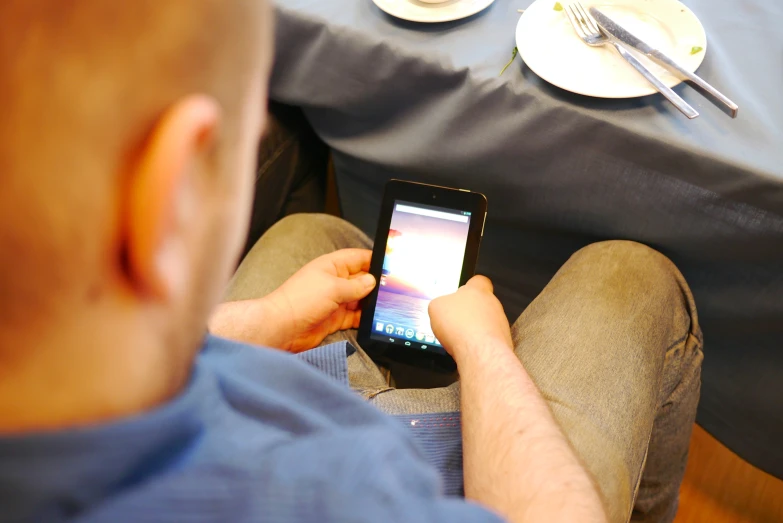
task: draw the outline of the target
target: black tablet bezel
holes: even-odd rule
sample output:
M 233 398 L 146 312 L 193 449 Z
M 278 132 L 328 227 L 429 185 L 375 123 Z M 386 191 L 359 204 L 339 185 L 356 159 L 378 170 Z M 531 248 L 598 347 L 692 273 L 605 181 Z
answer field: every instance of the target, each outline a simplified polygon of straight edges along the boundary
M 403 201 L 415 204 L 429 205 L 453 210 L 471 212 L 471 217 L 459 286 L 463 285 L 474 275 L 486 217 L 487 201 L 483 194 L 462 189 L 456 189 L 399 180 L 390 180 L 385 188 L 374 244 L 370 272 L 380 281 L 392 215 L 396 201 Z M 361 346 L 375 361 L 382 362 L 399 361 L 416 366 L 451 372 L 457 368 L 454 360 L 447 354 L 410 347 L 397 343 L 382 342 L 371 338 L 374 313 L 376 308 L 379 286 L 377 284 L 371 294 L 363 301 L 361 321 L 358 332 L 358 341 Z

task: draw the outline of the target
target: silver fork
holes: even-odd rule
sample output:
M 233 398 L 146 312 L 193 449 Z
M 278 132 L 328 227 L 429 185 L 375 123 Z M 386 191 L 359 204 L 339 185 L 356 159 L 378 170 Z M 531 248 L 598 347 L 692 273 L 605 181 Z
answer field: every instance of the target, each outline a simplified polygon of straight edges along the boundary
M 699 113 L 643 65 L 637 58 L 618 43 L 610 39 L 601 32 L 597 24 L 579 2 L 567 6 L 565 11 L 576 33 L 587 45 L 594 46 L 613 45 L 622 57 L 629 63 L 679 110 L 690 119 L 696 118 Z

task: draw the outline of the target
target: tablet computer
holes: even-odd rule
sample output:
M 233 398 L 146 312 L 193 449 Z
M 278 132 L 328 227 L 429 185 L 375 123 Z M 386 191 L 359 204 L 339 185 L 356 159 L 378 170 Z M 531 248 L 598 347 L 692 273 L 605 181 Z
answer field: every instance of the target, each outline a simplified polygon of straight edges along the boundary
M 370 270 L 377 282 L 375 289 L 363 302 L 358 338 L 360 345 L 375 360 L 382 363 L 394 360 L 445 371 L 452 371 L 457 367 L 432 331 L 428 311 L 430 301 L 440 296 L 453 293 L 474 275 L 486 216 L 487 202 L 484 195 L 464 189 L 456 189 L 396 180 L 392 180 L 386 184 L 374 245 Z

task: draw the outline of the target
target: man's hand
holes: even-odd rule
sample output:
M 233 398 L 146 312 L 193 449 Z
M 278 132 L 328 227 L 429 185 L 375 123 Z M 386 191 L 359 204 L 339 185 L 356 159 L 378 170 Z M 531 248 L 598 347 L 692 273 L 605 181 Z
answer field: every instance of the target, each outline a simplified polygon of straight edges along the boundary
M 327 336 L 337 331 L 358 327 L 360 319 L 359 301 L 368 295 L 375 286 L 375 278 L 368 273 L 372 251 L 361 249 L 344 249 L 319 257 L 303 267 L 277 289 L 267 296 L 258 300 L 222 304 L 210 321 L 212 332 L 235 340 L 276 347 L 293 352 L 299 352 L 316 347 Z
M 492 508 L 512 522 L 575 522 L 606 523 L 606 518 L 599 495 L 588 474 L 578 460 L 535 385 L 514 353 L 509 325 L 501 304 L 494 295 L 491 282 L 483 276 L 476 276 L 455 293 L 431 301 L 429 312 L 434 333 L 457 362 L 460 376 L 465 497 Z
M 300 352 L 317 346 L 327 336 L 339 330 L 358 328 L 360 319 L 359 301 L 370 293 L 375 285 L 375 278 L 368 273 L 372 251 L 360 249 L 344 249 L 319 257 L 303 267 L 267 298 L 278 312 L 276 319 L 283 332 L 289 333 L 291 341 L 286 350 Z
M 512 344 L 509 324 L 501 304 L 493 293 L 493 286 L 490 280 L 483 276 L 475 276 L 455 293 L 435 299 L 430 303 L 429 314 L 434 334 L 442 343 L 445 349 L 459 362 L 462 353 L 467 350 L 474 350 L 482 346 L 497 346 L 499 342 L 510 349 Z

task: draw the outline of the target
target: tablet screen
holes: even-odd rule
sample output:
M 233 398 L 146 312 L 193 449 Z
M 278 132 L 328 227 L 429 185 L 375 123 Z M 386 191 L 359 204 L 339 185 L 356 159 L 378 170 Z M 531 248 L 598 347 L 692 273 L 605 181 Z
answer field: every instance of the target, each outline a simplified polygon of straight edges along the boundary
M 432 299 L 455 292 L 459 286 L 471 218 L 470 212 L 396 200 L 394 206 L 383 263 L 371 333 L 371 338 L 388 343 L 393 343 L 420 349 L 446 353 L 434 335 L 429 322 L 428 305 Z

